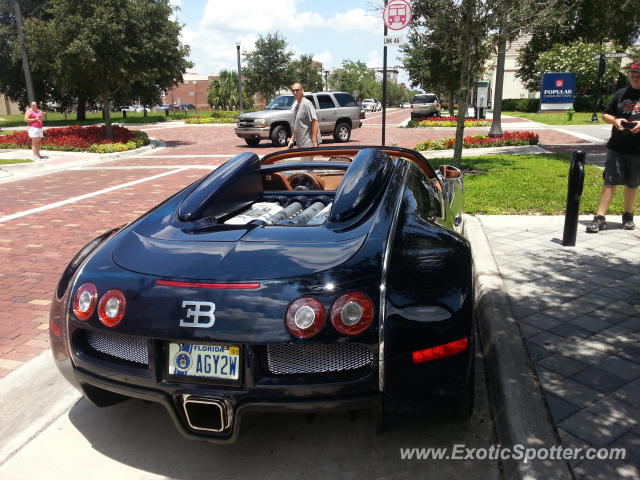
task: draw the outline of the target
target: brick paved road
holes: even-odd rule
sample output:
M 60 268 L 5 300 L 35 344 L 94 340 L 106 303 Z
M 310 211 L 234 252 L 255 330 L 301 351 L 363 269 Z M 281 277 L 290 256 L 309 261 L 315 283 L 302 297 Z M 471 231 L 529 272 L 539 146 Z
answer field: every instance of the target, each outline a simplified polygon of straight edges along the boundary
M 48 310 L 57 279 L 77 250 L 97 235 L 111 228 L 131 221 L 173 193 L 207 173 L 207 166 L 219 165 L 237 153 L 253 151 L 261 155 L 277 150 L 267 143 L 252 149 L 234 135 L 232 125 L 175 126 L 160 124 L 143 128 L 153 137 L 165 141 L 167 148 L 62 172 L 0 184 L 0 283 L 0 377 L 48 348 Z M 398 109 L 388 111 L 386 143 L 410 148 L 424 139 L 452 136 L 455 129 L 434 129 L 424 130 L 402 129 L 395 126 L 408 118 L 410 111 Z M 379 144 L 381 137 L 381 113 L 368 115 L 363 127 L 352 132 L 352 143 Z M 544 144 L 582 144 L 583 140 L 532 124 Z M 469 134 L 487 132 L 488 128 L 467 129 Z M 511 120 L 504 120 L 503 128 L 508 131 Z M 51 203 L 75 200 L 51 208 Z M 328 136 L 325 143 L 333 143 Z

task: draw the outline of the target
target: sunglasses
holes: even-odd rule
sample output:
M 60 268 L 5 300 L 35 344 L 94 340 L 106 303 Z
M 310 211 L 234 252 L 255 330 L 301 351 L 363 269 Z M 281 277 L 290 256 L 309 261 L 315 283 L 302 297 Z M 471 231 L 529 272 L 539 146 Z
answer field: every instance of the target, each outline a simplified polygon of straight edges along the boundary
M 291 89 L 292 93 L 297 93 L 301 91 L 301 89 L 292 89 L 292 91 Z

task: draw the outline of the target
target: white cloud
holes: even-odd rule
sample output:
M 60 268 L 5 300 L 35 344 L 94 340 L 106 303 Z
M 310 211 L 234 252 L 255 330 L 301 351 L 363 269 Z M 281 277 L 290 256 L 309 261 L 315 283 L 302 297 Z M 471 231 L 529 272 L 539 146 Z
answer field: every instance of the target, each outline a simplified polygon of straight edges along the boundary
M 377 16 L 358 8 L 349 10 L 343 13 L 337 13 L 330 19 L 326 22 L 328 27 L 341 31 L 355 30 L 374 31 L 378 30 L 382 31 L 383 25 L 381 16 Z
M 238 3 L 231 1 L 208 0 L 204 10 L 201 26 L 207 29 L 223 29 L 229 31 L 243 31 L 262 32 L 283 31 L 299 31 L 308 27 L 324 26 L 325 21 L 320 14 L 309 12 L 297 12 L 298 0 L 243 0 L 240 9 Z
M 330 65 L 334 58 L 330 51 L 323 51 L 325 52 L 318 53 L 313 55 L 313 59 L 316 61 L 321 62 L 325 67 L 329 65 Z

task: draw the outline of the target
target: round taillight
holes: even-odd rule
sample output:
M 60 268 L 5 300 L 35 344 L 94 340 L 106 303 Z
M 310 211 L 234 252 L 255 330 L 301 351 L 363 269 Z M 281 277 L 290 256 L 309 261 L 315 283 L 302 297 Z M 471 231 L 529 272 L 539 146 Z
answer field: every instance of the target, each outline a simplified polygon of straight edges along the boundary
M 302 297 L 291 303 L 287 309 L 285 317 L 285 323 L 287 328 L 291 334 L 299 338 L 309 338 L 315 335 L 324 327 L 326 320 L 326 311 L 323 305 L 317 300 L 311 297 Z
M 123 293 L 119 290 L 108 290 L 101 298 L 98 307 L 98 317 L 103 324 L 109 327 L 113 327 L 119 323 L 122 319 L 124 317 L 126 305 L 126 300 Z
M 97 287 L 92 283 L 88 282 L 80 286 L 76 292 L 73 302 L 73 313 L 78 319 L 84 321 L 88 320 L 93 313 L 97 302 Z
M 331 321 L 334 327 L 341 333 L 349 335 L 356 335 L 362 333 L 371 325 L 374 315 L 374 310 L 373 303 L 369 297 L 361 292 L 350 292 L 339 297 L 334 303 L 331 312 Z

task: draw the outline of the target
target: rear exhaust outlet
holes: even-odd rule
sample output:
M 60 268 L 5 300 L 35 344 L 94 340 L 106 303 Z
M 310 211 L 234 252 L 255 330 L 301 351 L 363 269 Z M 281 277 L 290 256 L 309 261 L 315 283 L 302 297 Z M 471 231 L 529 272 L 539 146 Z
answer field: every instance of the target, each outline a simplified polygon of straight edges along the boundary
M 219 433 L 230 427 L 230 417 L 228 408 L 223 400 L 189 395 L 183 395 L 183 408 L 189 427 L 197 431 L 201 431 Z

